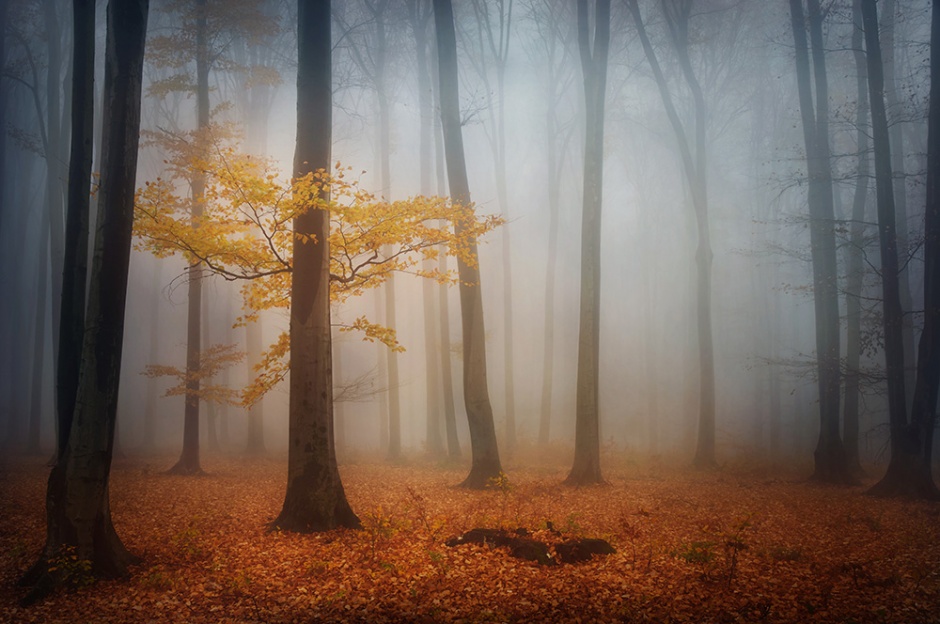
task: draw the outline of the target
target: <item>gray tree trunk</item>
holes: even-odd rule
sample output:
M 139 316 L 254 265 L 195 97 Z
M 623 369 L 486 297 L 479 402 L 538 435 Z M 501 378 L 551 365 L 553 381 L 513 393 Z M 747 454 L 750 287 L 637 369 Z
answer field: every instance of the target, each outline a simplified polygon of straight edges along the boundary
M 463 376 L 464 396 L 471 441 L 472 463 L 470 473 L 462 483 L 463 487 L 478 489 L 486 487 L 491 479 L 498 478 L 502 472 L 497 442 L 492 408 L 488 392 L 482 293 L 482 286 L 478 264 L 470 265 L 458 260 L 458 270 L 463 342 Z M 451 0 L 434 0 L 434 9 L 437 39 L 441 116 L 450 194 L 453 201 L 467 206 L 471 201 L 460 120 L 455 26 Z M 474 259 L 478 258 L 476 241 L 470 241 L 469 252 Z M 457 235 L 462 233 L 457 225 Z
M 588 0 L 577 0 L 578 37 L 586 111 L 585 125 L 586 133 L 583 178 L 583 193 L 581 247 L 581 282 L 575 437 L 575 452 L 572 468 L 566 480 L 566 484 L 583 485 L 603 482 L 600 466 L 599 371 L 601 275 L 600 257 L 603 174 L 604 121 L 607 69 L 610 35 L 610 0 L 595 0 L 593 45 L 591 41 Z
M 301 532 L 323 531 L 339 527 L 359 528 L 360 522 L 347 501 L 337 467 L 334 440 L 329 267 L 329 212 L 312 207 L 294 219 L 294 232 L 315 238 L 306 244 L 294 239 L 290 323 L 290 374 L 288 480 L 285 498 L 280 514 L 272 524 L 273 528 Z M 331 28 L 331 0 L 298 0 L 297 132 L 293 174 L 299 178 L 319 170 L 330 171 L 332 107 Z M 328 202 L 328 193 L 319 199 Z

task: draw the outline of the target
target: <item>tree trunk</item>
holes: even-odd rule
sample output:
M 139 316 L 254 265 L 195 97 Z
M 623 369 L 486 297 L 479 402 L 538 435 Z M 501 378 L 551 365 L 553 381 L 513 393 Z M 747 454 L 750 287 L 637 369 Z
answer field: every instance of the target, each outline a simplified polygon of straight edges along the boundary
M 122 351 L 126 292 L 132 236 L 133 210 L 139 134 L 141 87 L 148 0 L 109 2 L 105 67 L 104 134 L 96 241 L 93 258 L 76 409 L 70 430 L 66 432 L 66 444 L 50 474 L 47 492 L 47 540 L 41 557 L 22 581 L 34 587 L 24 600 L 27 604 L 44 596 L 63 580 L 60 572 L 50 568 L 50 562 L 70 546 L 79 560 L 90 560 L 93 574 L 108 577 L 124 576 L 136 558 L 125 549 L 111 522 L 108 493 L 110 467 L 113 447 Z
M 867 68 L 864 50 L 860 0 L 853 0 L 853 21 L 855 25 L 852 36 L 852 44 L 857 76 L 857 97 L 856 134 L 858 162 L 851 219 L 849 244 L 846 249 L 846 284 L 845 288 L 846 314 L 846 367 L 843 386 L 843 435 L 847 468 L 852 475 L 858 477 L 864 475 L 859 456 L 859 419 L 861 335 L 861 299 L 864 277 L 864 259 L 862 247 L 864 243 L 864 226 L 870 171 L 869 154 L 869 109 L 867 88 Z
M 886 474 L 868 493 L 887 496 L 904 495 L 931 498 L 940 496 L 931 474 L 930 449 L 940 373 L 940 355 L 936 324 L 940 298 L 937 291 L 937 242 L 940 229 L 937 218 L 938 131 L 940 127 L 940 92 L 937 47 L 940 43 L 940 20 L 937 15 L 938 1 L 933 3 L 931 29 L 931 84 L 928 126 L 928 161 L 927 204 L 925 228 L 925 324 L 920 343 L 920 354 L 911 423 L 907 420 L 904 384 L 904 362 L 898 262 L 888 125 L 884 99 L 884 76 L 878 34 L 877 6 L 874 0 L 862 0 L 861 5 L 865 34 L 874 149 L 883 299 L 883 322 L 888 394 L 891 456 Z
M 896 78 L 898 66 L 895 53 L 895 38 L 897 0 L 884 0 L 880 31 L 885 88 L 886 114 L 890 120 L 888 129 L 891 152 L 891 163 L 895 212 L 897 245 L 899 256 L 899 294 L 903 313 L 902 320 L 902 334 L 904 354 L 906 408 L 910 408 L 914 391 L 916 371 L 914 336 L 913 310 L 908 257 L 911 252 L 908 233 L 908 217 L 905 168 L 904 162 L 906 153 L 903 129 L 904 115 Z
M 448 457 L 450 461 L 458 461 L 462 455 L 457 431 L 455 399 L 453 385 L 450 320 L 449 287 L 443 283 L 437 286 L 440 345 L 440 360 L 442 380 L 444 416 Z M 440 116 L 435 115 L 433 126 L 437 195 L 446 196 L 446 175 L 444 161 L 444 152 L 442 122 Z M 438 253 L 438 271 L 443 274 L 447 272 L 448 255 L 444 253 Z M 433 109 L 440 109 L 440 83 L 434 89 L 432 80 Z M 433 76 L 438 74 L 437 54 L 430 54 Z
M 90 188 L 93 159 L 94 121 L 95 0 L 73 0 L 73 75 L 71 99 L 71 135 L 67 201 L 68 205 L 65 237 L 61 303 L 59 318 L 59 340 L 56 370 L 57 453 L 62 451 L 75 409 L 75 400 L 78 384 L 85 316 L 90 204 Z
M 796 54 L 797 81 L 807 160 L 809 188 L 808 197 L 813 275 L 820 424 L 819 436 L 815 453 L 815 470 L 813 478 L 824 482 L 847 483 L 852 481 L 847 466 L 839 429 L 840 377 L 840 341 L 833 198 L 828 129 L 828 90 L 822 41 L 822 19 L 818 0 L 809 0 L 808 5 L 810 35 L 813 49 L 813 71 L 816 89 L 816 106 L 814 111 L 810 81 L 810 68 L 803 11 L 802 0 L 790 0 L 791 18 Z
M 200 402 L 199 394 L 200 386 L 199 372 L 202 343 L 201 332 L 202 285 L 203 271 L 201 263 L 195 262 L 188 267 L 187 357 L 186 362 L 186 390 L 184 410 L 183 448 L 179 460 L 170 470 L 171 474 L 192 475 L 203 473 L 200 462 L 199 420 Z M 206 139 L 202 134 L 209 126 L 210 113 L 208 76 L 209 68 L 207 0 L 196 0 L 196 81 L 198 142 Z M 191 186 L 193 203 L 192 212 L 193 224 L 197 223 L 203 212 L 206 179 L 204 174 L 198 172 L 192 179 Z M 204 145 L 197 147 L 204 149 Z
M 263 396 L 248 408 L 247 429 L 247 443 L 245 452 L 249 455 L 263 455 L 265 451 L 263 411 Z M 249 374 L 253 374 L 256 366 L 260 363 L 262 348 L 262 335 L 261 316 L 256 321 L 250 322 L 246 325 L 246 348 L 248 352 L 248 364 Z
M 488 394 L 482 292 L 476 240 L 468 244 L 472 265 L 458 259 L 458 270 L 463 342 L 463 378 L 464 396 L 471 441 L 472 464 L 470 473 L 461 485 L 468 488 L 478 489 L 485 488 L 491 480 L 502 474 L 492 409 Z M 447 170 L 451 199 L 458 204 L 469 205 L 471 201 L 460 122 L 456 38 L 451 0 L 433 0 L 437 35 L 441 114 Z M 457 235 L 462 233 L 458 224 Z
M 294 232 L 311 238 L 306 244 L 295 238 L 293 249 L 293 266 L 290 321 L 290 377 L 288 483 L 282 510 L 271 526 L 279 529 L 302 532 L 324 531 L 340 527 L 359 528 L 360 522 L 347 501 L 337 468 L 333 432 L 333 405 L 329 267 L 329 236 L 328 189 L 316 203 L 294 219 Z M 330 0 L 298 1 L 297 129 L 294 174 L 298 178 L 319 170 L 330 172 L 332 103 L 331 38 Z
M 49 240 L 48 215 L 44 214 L 41 222 L 39 251 L 37 260 L 38 272 L 35 313 L 34 321 L 30 410 L 26 446 L 26 453 L 37 456 L 40 452 L 40 443 L 43 391 L 47 301 L 46 296 L 48 287 L 49 259 Z
M 595 0 L 593 50 L 591 49 L 588 0 L 577 0 L 578 37 L 584 88 L 586 119 L 585 123 L 586 135 L 584 160 L 581 247 L 581 282 L 575 440 L 575 454 L 572 468 L 566 480 L 566 484 L 583 485 L 603 482 L 600 467 L 599 362 L 601 273 L 600 258 L 603 170 L 604 118 L 607 68 L 610 34 L 610 0 Z
M 428 64 L 428 44 L 427 29 L 430 12 L 430 3 L 425 0 L 412 0 L 409 4 L 411 25 L 415 41 L 419 107 L 419 179 L 420 193 L 426 196 L 431 195 L 431 167 L 432 163 L 431 146 L 433 124 L 431 79 Z M 442 383 L 439 363 L 442 345 L 439 340 L 439 322 L 435 294 L 435 282 L 425 278 L 422 283 L 422 298 L 424 318 L 425 359 L 426 373 L 426 452 L 432 457 L 441 457 L 444 451 L 440 428 L 442 420 Z M 432 259 L 425 259 L 422 266 L 423 271 L 431 272 L 434 268 Z

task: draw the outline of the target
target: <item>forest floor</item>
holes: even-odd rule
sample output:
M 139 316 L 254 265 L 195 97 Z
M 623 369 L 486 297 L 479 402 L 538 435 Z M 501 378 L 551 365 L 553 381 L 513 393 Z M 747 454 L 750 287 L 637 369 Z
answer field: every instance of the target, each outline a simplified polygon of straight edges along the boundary
M 17 605 L 24 592 L 16 582 L 40 551 L 44 536 L 44 492 L 48 469 L 41 459 L 0 459 L 0 621 L 11 622 L 685 622 L 940 622 L 940 504 L 866 497 L 863 488 L 828 487 L 753 471 L 727 469 L 702 473 L 612 461 L 605 463 L 608 485 L 583 488 L 564 487 L 565 466 L 528 467 L 519 457 L 508 463 L 510 482 L 483 492 L 455 488 L 466 469 L 419 462 L 391 465 L 361 461 L 340 466 L 347 495 L 365 528 L 307 535 L 267 532 L 266 526 L 279 512 L 286 480 L 285 459 L 204 458 L 206 477 L 182 477 L 163 474 L 175 458 L 117 459 L 112 470 L 111 502 L 115 527 L 130 550 L 144 559 L 126 580 L 77 583 L 26 609 Z M 524 527 L 549 536 L 548 523 L 565 535 L 606 538 L 618 552 L 579 564 L 545 566 L 511 557 L 507 551 L 474 544 L 447 547 L 444 541 L 474 527 Z

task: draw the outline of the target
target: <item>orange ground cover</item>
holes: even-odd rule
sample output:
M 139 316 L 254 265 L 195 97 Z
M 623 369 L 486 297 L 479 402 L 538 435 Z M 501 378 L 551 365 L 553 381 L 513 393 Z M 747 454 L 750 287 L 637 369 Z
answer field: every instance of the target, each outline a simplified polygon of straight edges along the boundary
M 836 488 L 726 471 L 704 474 L 624 466 L 606 468 L 610 485 L 577 489 L 561 486 L 565 467 L 515 468 L 509 463 L 511 484 L 478 493 L 456 488 L 465 470 L 426 464 L 394 466 L 360 463 L 340 467 L 350 502 L 363 521 L 364 530 L 302 535 L 266 532 L 265 525 L 279 512 L 286 472 L 284 461 L 209 457 L 206 477 L 180 477 L 161 474 L 173 458 L 118 460 L 113 468 L 112 503 L 115 525 L 131 550 L 145 559 L 130 579 L 65 589 L 33 607 L 19 608 L 16 579 L 39 552 L 44 535 L 43 494 L 48 470 L 40 460 L 5 459 L 0 465 L 0 616 L 10 622 L 609 622 L 940 622 L 940 504 L 871 499 L 859 488 Z M 444 540 L 476 526 L 545 528 L 548 521 L 564 533 L 609 539 L 618 553 L 582 564 L 545 567 L 479 545 L 445 546 Z

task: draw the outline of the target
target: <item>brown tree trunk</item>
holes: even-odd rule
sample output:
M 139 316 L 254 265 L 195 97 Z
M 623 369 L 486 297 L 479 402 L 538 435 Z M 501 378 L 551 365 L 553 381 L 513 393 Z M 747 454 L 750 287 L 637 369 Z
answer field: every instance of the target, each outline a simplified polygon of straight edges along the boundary
M 137 559 L 124 548 L 111 523 L 108 491 L 115 427 L 123 338 L 124 314 L 132 234 L 133 212 L 139 133 L 142 74 L 148 0 L 109 2 L 105 67 L 104 136 L 96 238 L 91 275 L 76 412 L 66 436 L 66 444 L 50 474 L 47 492 L 47 540 L 41 557 L 22 581 L 34 587 L 23 602 L 33 602 L 50 592 L 62 579 L 61 573 L 48 565 L 67 547 L 74 548 L 78 559 L 91 561 L 93 574 L 108 577 L 126 576 L 129 564 Z
M 330 197 L 326 189 L 316 204 L 294 219 L 294 232 L 311 238 L 306 244 L 294 238 L 290 325 L 290 377 L 288 483 L 282 510 L 271 527 L 300 532 L 324 531 L 339 527 L 359 528 L 360 522 L 347 501 L 337 468 L 333 431 L 333 405 L 329 267 L 329 212 L 325 209 Z M 331 34 L 330 0 L 298 0 L 297 134 L 293 174 L 298 178 L 319 170 L 330 171 L 332 103 Z
M 463 376 L 464 396 L 471 441 L 472 464 L 470 472 L 461 485 L 468 488 L 478 489 L 486 487 L 491 479 L 498 478 L 502 472 L 486 375 L 485 331 L 483 314 L 482 291 L 476 241 L 470 241 L 469 252 L 474 264 L 468 264 L 458 259 L 458 270 L 463 342 Z M 456 38 L 451 0 L 434 0 L 434 7 L 437 41 L 441 116 L 450 194 L 453 201 L 468 206 L 471 202 L 460 121 Z
M 925 227 L 925 324 L 920 343 L 920 354 L 911 421 L 907 420 L 904 384 L 904 362 L 898 262 L 889 136 L 884 97 L 884 77 L 878 33 L 877 7 L 874 0 L 862 0 L 861 5 L 865 34 L 874 149 L 883 299 L 883 322 L 888 394 L 891 456 L 886 474 L 868 493 L 889 496 L 904 495 L 928 498 L 940 496 L 931 474 L 930 452 L 940 375 L 940 342 L 936 327 L 940 297 L 937 286 L 937 262 L 940 256 L 937 245 L 940 228 L 937 205 L 938 135 L 940 128 L 940 76 L 938 46 L 940 42 L 940 19 L 937 14 L 938 2 L 933 1 L 931 29 L 931 85 L 928 124 L 928 162 L 927 205 Z
M 188 267 L 187 353 L 186 364 L 186 390 L 184 410 L 183 448 L 178 462 L 168 471 L 173 474 L 192 475 L 203 473 L 200 462 L 199 420 L 200 402 L 199 394 L 200 386 L 199 374 L 202 343 L 201 332 L 202 285 L 203 271 L 201 263 L 195 262 Z M 196 0 L 196 70 L 197 126 L 201 132 L 208 128 L 210 115 L 208 73 L 209 75 L 207 0 Z M 194 174 L 191 184 L 193 202 L 192 217 L 194 224 L 202 216 L 206 181 L 205 174 Z M 205 138 L 200 134 L 197 139 L 204 142 Z
M 601 270 L 600 258 L 603 169 L 604 118 L 608 56 L 610 35 L 610 0 L 596 0 L 595 5 L 593 47 L 592 51 L 587 0 L 577 0 L 578 37 L 584 88 L 586 117 L 585 124 L 586 135 L 584 160 L 581 247 L 581 281 L 575 439 L 575 454 L 572 468 L 566 480 L 566 484 L 583 485 L 603 482 L 600 466 L 599 368 Z

